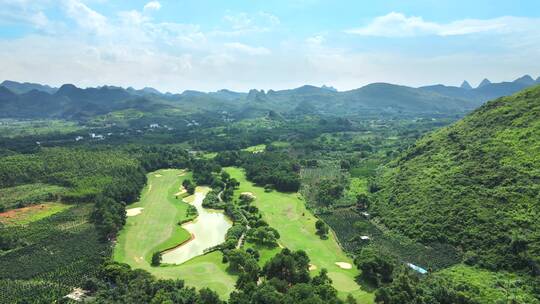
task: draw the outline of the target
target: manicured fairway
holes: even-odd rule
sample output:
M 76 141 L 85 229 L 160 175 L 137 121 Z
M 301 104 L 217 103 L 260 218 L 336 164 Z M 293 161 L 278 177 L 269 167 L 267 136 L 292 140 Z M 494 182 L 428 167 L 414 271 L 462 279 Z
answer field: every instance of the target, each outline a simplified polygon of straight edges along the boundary
M 273 227 L 278 230 L 281 236 L 279 243 L 292 250 L 305 250 L 309 256 L 312 264 L 316 266 L 318 271 L 323 268 L 327 269 L 334 286 L 343 298 L 350 293 L 361 303 L 373 303 L 373 294 L 365 291 L 356 283 L 354 279 L 358 272 L 354 266 L 349 270 L 339 268 L 335 263 L 342 262 L 353 264 L 352 260 L 340 248 L 333 235 L 326 240 L 321 240 L 315 233 L 315 226 L 316 218 L 308 211 L 298 193 L 282 193 L 275 191 L 266 193 L 262 187 L 257 187 L 247 180 L 242 169 L 234 168 L 226 168 L 226 171 L 240 182 L 240 187 L 235 193 L 235 197 L 244 192 L 252 192 L 256 197 L 255 204 L 262 214 L 264 219 Z
M 225 271 L 227 265 L 222 263 L 222 254 L 217 252 L 195 258 L 181 265 L 170 266 L 152 267 L 149 262 L 153 252 L 169 248 L 190 238 L 190 234 L 176 223 L 185 218 L 188 204 L 182 201 L 182 197 L 175 198 L 183 179 L 191 177 L 190 173 L 186 173 L 180 170 L 167 169 L 154 172 L 148 174 L 148 184 L 143 190 L 140 201 L 127 207 L 127 209 L 138 208 L 143 208 L 140 214 L 128 218 L 126 224 L 120 233 L 114 251 L 114 260 L 125 263 L 135 268 L 145 269 L 157 277 L 168 279 L 183 279 L 187 285 L 198 288 L 207 287 L 214 289 L 224 300 L 233 291 L 236 278 Z

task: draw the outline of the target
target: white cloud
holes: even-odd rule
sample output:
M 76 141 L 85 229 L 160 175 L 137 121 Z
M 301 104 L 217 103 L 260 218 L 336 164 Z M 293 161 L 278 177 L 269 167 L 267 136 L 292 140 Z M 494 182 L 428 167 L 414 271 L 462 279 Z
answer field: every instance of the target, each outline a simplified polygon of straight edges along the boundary
M 92 31 L 98 34 L 102 34 L 106 33 L 107 29 L 107 18 L 104 16 L 93 10 L 80 1 L 78 0 L 64 0 L 64 6 L 65 10 L 68 16 L 72 19 L 80 26 L 85 29 Z
M 345 31 L 347 33 L 365 36 L 396 37 L 406 37 L 431 35 L 444 36 L 451 36 L 484 33 L 506 33 L 526 31 L 540 28 L 540 19 L 513 17 L 508 16 L 490 19 L 467 19 L 459 20 L 448 23 L 439 23 L 427 21 L 421 17 L 413 16 L 409 17 L 401 13 L 391 12 L 389 14 L 375 18 L 371 23 L 363 27 L 350 29 Z
M 271 53 L 272 52 L 268 49 L 263 47 L 255 47 L 244 44 L 237 42 L 234 42 L 230 43 L 225 43 L 225 47 L 232 50 L 237 51 L 248 54 L 249 55 L 267 55 Z
M 269 32 L 275 29 L 280 24 L 280 20 L 276 15 L 261 11 L 253 14 L 248 14 L 244 12 L 237 13 L 229 12 L 222 19 L 230 26 L 231 30 L 216 30 L 211 33 L 214 36 L 236 36 L 254 33 L 258 33 Z
M 44 7 L 43 3 L 40 1 L 16 0 L 0 0 L 0 24 L 17 24 L 21 23 L 25 24 L 29 24 L 35 28 L 40 30 L 44 30 L 50 25 L 50 21 L 43 11 Z
M 144 10 L 146 11 L 153 10 L 160 10 L 161 8 L 161 6 L 160 2 L 156 1 L 150 1 L 144 6 Z

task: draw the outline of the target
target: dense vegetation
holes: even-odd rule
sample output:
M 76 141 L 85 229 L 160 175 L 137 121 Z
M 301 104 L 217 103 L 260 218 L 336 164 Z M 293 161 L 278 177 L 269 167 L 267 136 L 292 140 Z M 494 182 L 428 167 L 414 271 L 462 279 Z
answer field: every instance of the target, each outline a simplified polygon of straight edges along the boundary
M 372 209 L 387 227 L 427 244 L 433 242 L 449 243 L 463 250 L 467 263 L 480 265 L 490 269 L 524 270 L 534 275 L 540 275 L 540 227 L 537 219 L 539 214 L 540 172 L 540 88 L 534 88 L 509 97 L 489 102 L 461 121 L 422 139 L 394 162 L 383 175 L 379 183 L 382 190 L 377 193 L 377 202 Z
M 31 98 L 45 98 L 43 115 L 70 120 L 4 120 L 0 122 L 0 212 L 53 201 L 71 204 L 60 212 L 23 224 L 0 226 L 0 293 L 9 303 L 53 302 L 79 286 L 90 292 L 97 303 L 221 303 L 216 294 L 209 289 L 195 290 L 180 281 L 158 280 L 143 271 L 110 262 L 110 243 L 125 223 L 125 206 L 137 200 L 149 171 L 167 168 L 188 168 L 193 176 L 182 185 L 191 194 L 197 184 L 213 187 L 202 205 L 223 210 L 234 223 L 227 233 L 225 243 L 210 250 L 222 250 L 229 270 L 238 276 L 237 286 L 228 303 L 342 303 L 325 270 L 314 276 L 309 274 L 309 257 L 301 251 L 284 250 L 275 256 L 258 260 L 266 251 L 277 252 L 280 234 L 263 220 L 250 195 L 233 196 L 239 184 L 221 168 L 231 166 L 243 167 L 249 180 L 269 191 L 299 192 L 309 209 L 321 220 L 312 222 L 322 240 L 333 232 L 363 274 L 357 280 L 364 286 L 376 289 L 376 300 L 385 303 L 493 303 L 502 299 L 519 303 L 537 303 L 540 296 L 538 280 L 540 261 L 538 210 L 540 175 L 540 89 L 536 88 L 486 104 L 460 122 L 419 139 L 425 133 L 455 121 L 467 106 L 459 96 L 438 92 L 449 88 L 431 87 L 415 89 L 379 84 L 353 91 L 335 94 L 325 88 L 303 87 L 296 90 L 242 93 L 226 92 L 184 94 L 172 96 L 109 87 L 83 90 L 68 86 L 42 94 L 18 89 L 15 98 L 4 90 L 0 94 L 28 105 Z M 8 102 L 2 106 L 19 117 L 34 117 L 36 107 L 20 111 Z M 66 112 L 54 102 L 59 95 L 68 103 L 83 105 Z M 427 276 L 406 269 L 407 262 L 426 268 Z M 406 107 L 390 101 L 378 105 L 373 96 L 387 100 L 403 100 Z M 190 219 L 198 216 L 192 207 L 187 214 Z M 421 109 L 436 100 L 439 105 Z

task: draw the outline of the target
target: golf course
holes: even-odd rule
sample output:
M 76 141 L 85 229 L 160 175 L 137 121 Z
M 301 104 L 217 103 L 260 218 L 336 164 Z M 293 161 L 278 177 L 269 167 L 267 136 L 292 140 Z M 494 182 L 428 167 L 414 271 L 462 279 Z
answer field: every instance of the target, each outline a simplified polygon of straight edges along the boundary
M 354 265 L 352 259 L 347 256 L 340 247 L 332 233 L 328 239 L 323 240 L 316 234 L 315 223 L 317 219 L 307 210 L 303 201 L 298 193 L 284 193 L 276 191 L 266 192 L 264 188 L 256 186 L 247 180 L 242 169 L 234 167 L 224 168 L 231 176 L 240 182 L 239 189 L 235 190 L 235 195 L 246 192 L 250 192 L 256 197 L 255 206 L 259 208 L 264 220 L 268 222 L 270 226 L 278 230 L 281 236 L 279 242 L 281 246 L 294 250 L 304 250 L 309 256 L 314 274 L 324 268 L 328 269 L 328 275 L 332 280 L 334 286 L 342 298 L 351 293 L 360 303 L 373 303 L 373 294 L 365 291 L 356 283 L 355 278 L 359 273 Z M 347 265 L 351 265 L 352 269 L 343 269 Z
M 128 216 L 126 224 L 119 235 L 114 250 L 114 259 L 119 262 L 128 263 L 131 267 L 147 270 L 155 276 L 164 279 L 183 279 L 187 285 L 199 288 L 209 287 L 217 292 L 222 298 L 226 298 L 233 291 L 236 278 L 225 271 L 226 265 L 221 262 L 222 254 L 218 251 L 196 257 L 180 265 L 164 265 L 157 267 L 152 267 L 150 263 L 152 252 L 161 251 L 174 247 L 187 241 L 191 238 L 191 234 L 177 223 L 187 218 L 186 214 L 189 204 L 183 201 L 182 195 L 176 195 L 180 190 L 183 179 L 190 178 L 190 174 L 180 170 L 167 169 L 154 172 L 148 174 L 148 182 L 143 191 L 139 202 L 128 206 L 128 211 L 137 208 L 140 213 L 133 216 Z M 194 200 L 195 195 L 185 197 L 186 201 Z M 196 190 L 205 192 L 204 188 L 198 187 Z
M 221 212 L 203 209 L 201 203 L 210 188 L 198 186 L 194 195 L 188 196 L 180 190 L 183 179 L 191 178 L 191 173 L 180 170 L 166 169 L 148 174 L 148 183 L 142 192 L 140 201 L 127 207 L 128 216 L 126 225 L 119 235 L 114 251 L 114 260 L 128 264 L 135 268 L 146 269 L 158 278 L 171 279 L 176 278 L 184 280 L 187 285 L 199 288 L 208 287 L 217 291 L 224 300 L 234 289 L 236 277 L 226 271 L 227 264 L 222 263 L 222 253 L 218 251 L 203 255 L 203 250 L 224 241 L 224 234 L 231 225 Z M 233 193 L 237 197 L 242 193 L 251 193 L 255 198 L 254 205 L 259 209 L 264 220 L 277 229 L 281 236 L 278 245 L 294 250 L 304 250 L 309 255 L 312 275 L 316 275 L 322 268 L 326 268 L 340 297 L 345 298 L 349 293 L 362 303 L 373 303 L 373 295 L 363 290 L 355 281 L 358 271 L 353 265 L 352 259 L 345 254 L 332 234 L 324 241 L 316 234 L 315 223 L 317 219 L 306 209 L 303 201 L 298 193 L 266 192 L 264 188 L 256 186 L 247 180 L 242 169 L 230 167 L 224 169 L 241 184 Z M 281 249 L 257 248 L 261 255 L 259 262 L 261 266 Z M 194 205 L 199 213 L 199 217 L 181 226 L 177 224 L 187 218 L 188 203 Z M 157 251 L 163 252 L 162 264 L 156 268 L 150 265 L 152 253 Z M 254 246 L 246 242 L 245 248 Z

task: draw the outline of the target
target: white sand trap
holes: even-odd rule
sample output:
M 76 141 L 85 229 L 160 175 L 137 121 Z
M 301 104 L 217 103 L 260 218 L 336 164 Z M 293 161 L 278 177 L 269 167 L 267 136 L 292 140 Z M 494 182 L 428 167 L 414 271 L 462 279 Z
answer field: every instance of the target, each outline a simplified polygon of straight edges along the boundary
M 250 197 L 254 199 L 257 197 L 251 192 L 242 192 L 241 195 L 249 196 Z
M 128 217 L 131 216 L 135 216 L 141 213 L 144 208 L 138 207 L 139 208 L 134 208 L 128 209 L 126 210 L 126 214 Z
M 342 262 L 336 262 L 335 264 L 339 267 L 343 269 L 352 269 L 352 265 L 350 263 Z
M 180 187 L 180 191 L 174 194 L 176 196 L 182 195 L 183 194 L 187 192 L 186 189 L 185 189 L 182 187 Z
M 313 264 L 309 264 L 309 271 L 313 271 L 317 269 L 317 266 Z
M 155 174 L 154 176 L 157 178 L 162 177 L 162 175 L 160 174 Z

